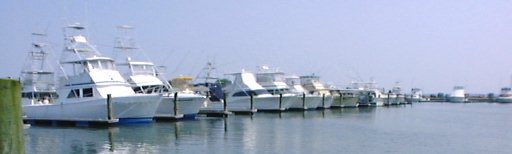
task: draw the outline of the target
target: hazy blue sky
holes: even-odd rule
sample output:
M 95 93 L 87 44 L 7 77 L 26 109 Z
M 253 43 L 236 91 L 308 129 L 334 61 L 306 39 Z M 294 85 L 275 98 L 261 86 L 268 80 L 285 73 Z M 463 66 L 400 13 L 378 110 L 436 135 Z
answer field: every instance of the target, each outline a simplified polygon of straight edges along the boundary
M 319 0 L 239 0 L 127 1 L 122 0 L 104 1 L 17 1 L 5 0 L 0 2 L 0 77 L 18 76 L 30 46 L 32 32 L 46 32 L 53 49 L 52 53 L 55 58 L 61 55 L 63 41 L 62 27 L 69 23 L 79 22 L 86 26 L 89 39 L 105 55 L 111 55 L 115 37 L 117 33 L 115 27 L 122 24 L 132 25 L 136 28 L 132 35 L 155 63 L 166 66 L 169 78 L 181 75 L 197 75 L 208 59 L 216 61 L 219 73 L 237 72 L 243 69 L 256 70 L 256 66 L 267 65 L 278 67 L 284 72 L 302 75 L 314 73 L 321 76 L 323 81 L 341 86 L 357 79 L 367 80 L 373 77 L 381 87 L 390 88 L 399 80 L 403 88 L 408 90 L 412 87 L 423 88 L 425 93 L 438 92 L 450 92 L 454 85 L 464 85 L 469 93 L 498 92 L 501 86 L 509 86 L 512 73 L 512 1 L 508 0 Z

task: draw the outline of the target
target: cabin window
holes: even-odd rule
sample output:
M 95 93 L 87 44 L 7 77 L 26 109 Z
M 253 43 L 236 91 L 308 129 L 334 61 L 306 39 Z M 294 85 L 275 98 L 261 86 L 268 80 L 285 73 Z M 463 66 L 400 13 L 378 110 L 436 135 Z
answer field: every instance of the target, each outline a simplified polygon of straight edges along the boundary
M 32 93 L 22 93 L 22 98 L 29 98 L 29 99 L 33 98 L 33 97 Z
M 80 89 L 72 89 L 68 95 L 67 98 L 76 98 L 80 97 Z
M 101 64 L 103 68 L 104 69 L 109 70 L 113 70 L 114 68 L 114 66 L 112 62 L 110 61 L 102 61 Z
M 100 66 L 98 61 L 92 61 L 90 62 L 89 62 L 91 70 L 96 69 L 100 69 Z
M 262 75 L 257 75 L 257 81 L 260 82 L 272 82 L 274 81 L 272 77 L 273 76 L 269 76 L 264 74 Z
M 154 70 L 152 66 L 150 65 L 133 65 L 131 66 L 133 71 L 136 75 L 154 75 Z
M 143 91 L 142 87 L 133 87 L 134 92 L 137 93 L 143 93 Z
M 91 88 L 84 88 L 83 91 L 83 97 L 93 97 L 93 89 Z

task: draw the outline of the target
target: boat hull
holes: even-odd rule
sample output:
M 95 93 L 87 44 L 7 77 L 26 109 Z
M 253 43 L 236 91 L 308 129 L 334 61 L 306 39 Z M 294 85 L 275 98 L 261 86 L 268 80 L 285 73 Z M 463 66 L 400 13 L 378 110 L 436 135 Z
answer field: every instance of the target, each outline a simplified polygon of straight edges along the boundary
M 407 103 L 419 103 L 421 99 L 419 98 L 415 98 L 417 97 L 409 98 L 407 97 L 405 98 Z
M 386 98 L 376 98 L 374 99 L 370 102 L 369 103 L 370 106 L 383 106 L 384 104 L 384 99 Z
M 334 107 L 358 107 L 359 97 L 344 97 L 336 96 L 333 98 L 332 105 Z
M 174 97 L 171 93 L 171 95 L 166 95 L 162 96 L 160 105 L 158 107 L 157 111 L 155 115 L 155 118 L 178 118 L 195 119 L 195 118 L 199 111 L 202 106 L 203 108 L 206 97 L 201 95 L 191 94 L 178 94 L 177 105 L 178 105 L 177 112 L 176 114 L 175 110 L 174 101 L 175 101 Z
M 258 111 L 282 111 L 290 108 L 292 104 L 293 100 L 297 99 L 296 95 L 283 95 L 280 104 L 280 96 L 276 95 L 264 95 L 260 96 L 253 96 L 253 109 L 251 109 L 251 102 L 250 97 L 246 96 L 232 97 L 227 98 L 227 107 L 226 105 L 227 110 L 237 112 L 242 112 L 253 111 L 254 108 Z M 210 109 L 215 110 L 223 110 L 224 103 L 220 102 L 213 102 L 209 104 L 211 105 Z
M 297 96 L 292 102 L 290 109 L 305 109 L 303 110 L 312 109 L 316 109 L 322 102 L 322 96 L 316 95 L 306 95 L 305 97 L 301 96 Z
M 466 101 L 465 97 L 449 97 L 448 100 L 449 102 L 454 103 L 461 103 L 466 102 Z
M 45 120 L 68 121 L 90 121 L 107 122 L 112 119 L 108 119 L 108 107 L 106 98 L 101 98 L 99 99 L 93 99 L 70 103 L 60 103 L 40 105 L 27 105 L 23 106 L 24 120 Z M 119 123 L 130 123 L 151 122 L 159 103 L 160 95 L 135 95 L 131 96 L 112 97 L 112 109 L 113 119 L 119 119 Z
M 498 97 L 496 100 L 496 102 L 501 103 L 512 103 L 512 97 Z
M 331 95 L 326 95 L 324 99 L 324 100 L 323 104 L 322 102 L 316 107 L 321 108 L 325 108 L 323 109 L 330 108 L 332 106 L 334 99 L 335 98 Z

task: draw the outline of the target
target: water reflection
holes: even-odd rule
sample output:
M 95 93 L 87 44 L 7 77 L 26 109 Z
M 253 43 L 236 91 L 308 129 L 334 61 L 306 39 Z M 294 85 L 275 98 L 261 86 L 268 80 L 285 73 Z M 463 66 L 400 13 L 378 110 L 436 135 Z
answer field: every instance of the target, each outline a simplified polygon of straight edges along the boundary
M 46 127 L 32 126 L 26 130 L 26 143 L 27 153 L 203 153 L 213 151 L 217 153 L 268 153 L 329 153 L 343 151 L 350 153 L 361 153 L 360 149 L 365 149 L 365 145 L 386 149 L 395 144 L 383 144 L 390 140 L 399 141 L 413 137 L 404 137 L 403 133 L 415 134 L 419 127 L 426 127 L 423 121 L 416 120 L 431 118 L 432 109 L 446 117 L 455 117 L 459 115 L 452 115 L 452 109 L 439 110 L 447 107 L 424 107 L 418 108 L 410 106 L 389 106 L 391 107 L 341 108 L 322 110 L 310 110 L 302 112 L 258 113 L 251 115 L 233 115 L 228 118 L 211 118 L 201 117 L 197 120 L 172 122 L 159 122 L 148 125 L 123 126 L 106 128 L 62 127 Z M 450 129 L 444 125 L 449 119 L 443 118 L 437 120 L 433 119 L 427 121 L 443 123 L 438 125 L 434 124 L 427 125 L 434 129 L 437 128 Z M 459 112 L 471 113 L 482 110 L 465 109 Z M 409 141 L 402 141 L 402 144 L 410 145 Z M 488 115 L 493 116 L 494 112 L 489 111 Z
M 171 150 L 173 152 L 196 152 L 200 153 L 211 148 L 218 148 L 225 149 L 229 152 L 236 152 L 240 150 L 253 151 L 257 153 L 280 152 L 290 152 L 283 147 L 300 149 L 300 142 L 319 136 L 324 129 L 317 119 L 355 118 L 362 119 L 374 119 L 376 112 L 376 108 L 348 108 L 321 110 L 315 110 L 295 112 L 269 113 L 257 113 L 253 115 L 235 115 L 228 118 L 203 118 L 193 121 L 165 122 L 159 122 L 148 125 L 123 126 L 106 128 L 62 127 L 47 127 L 33 126 L 26 130 L 26 141 L 27 153 L 106 153 L 110 152 L 131 153 L 157 153 Z M 188 145 L 200 145 L 203 147 L 184 148 Z

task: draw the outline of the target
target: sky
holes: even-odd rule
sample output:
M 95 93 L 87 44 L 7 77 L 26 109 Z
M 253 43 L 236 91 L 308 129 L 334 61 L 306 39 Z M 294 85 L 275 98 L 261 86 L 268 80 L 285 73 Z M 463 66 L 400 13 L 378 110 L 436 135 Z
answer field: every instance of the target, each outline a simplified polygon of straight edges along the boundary
M 421 88 L 425 93 L 450 92 L 455 85 L 465 86 L 468 93 L 498 93 L 500 88 L 511 84 L 512 72 L 512 0 L 417 0 L 413 1 L 397 0 L 274 0 L 163 0 L 145 1 L 141 0 L 81 1 L 73 0 L 69 1 L 51 0 L 46 1 L 2 0 L 0 6 L 0 78 L 19 76 L 33 40 L 31 32 L 46 33 L 51 49 L 50 53 L 56 62 L 61 53 L 64 43 L 62 30 L 65 25 L 78 22 L 87 27 L 86 35 L 104 56 L 112 56 L 117 25 L 129 25 L 135 27 L 131 35 L 136 41 L 138 45 L 152 61 L 158 65 L 165 66 L 168 79 L 182 75 L 196 77 L 208 61 L 213 61 L 216 65 L 218 74 L 239 72 L 243 69 L 257 72 L 257 66 L 265 65 L 278 68 L 287 74 L 302 75 L 318 74 L 324 83 L 345 87 L 352 81 L 374 79 L 381 87 L 389 89 L 397 83 L 408 92 L 413 87 Z

